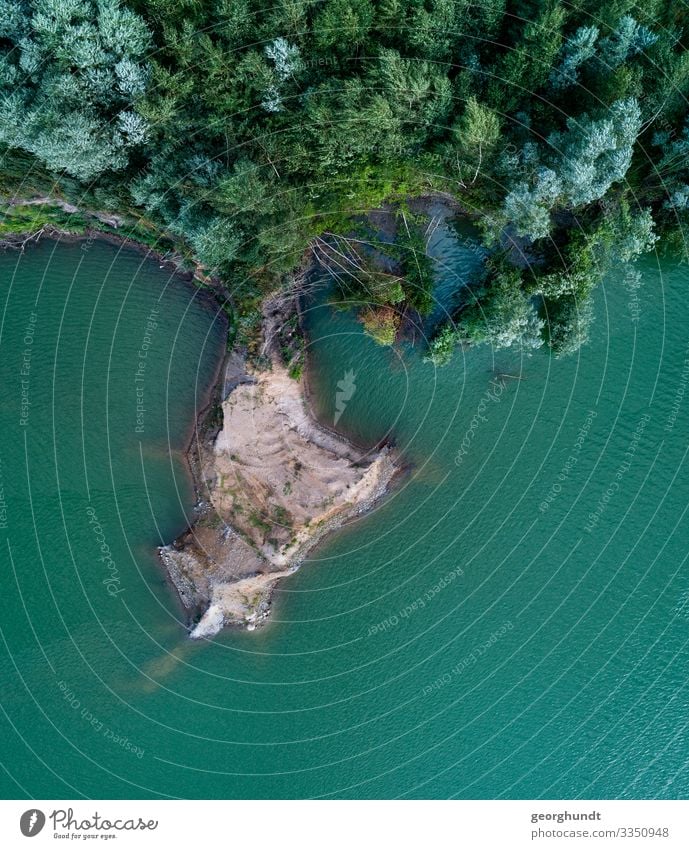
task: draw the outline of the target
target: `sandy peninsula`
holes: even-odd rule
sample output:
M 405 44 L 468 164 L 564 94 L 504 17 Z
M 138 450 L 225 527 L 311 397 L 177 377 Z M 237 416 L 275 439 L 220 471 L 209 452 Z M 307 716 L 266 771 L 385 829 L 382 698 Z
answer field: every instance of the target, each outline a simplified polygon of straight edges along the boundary
M 199 500 L 197 522 L 172 544 L 160 549 L 161 558 L 192 621 L 191 638 L 209 638 L 228 625 L 242 626 L 252 630 L 269 615 L 271 595 L 276 582 L 294 573 L 311 549 L 333 530 L 366 511 L 386 492 L 400 465 L 389 445 L 367 452 L 320 425 L 310 413 L 302 380 L 295 380 L 283 359 L 281 337 L 296 308 L 294 300 L 268 301 L 264 305 L 262 367 L 249 366 L 238 352 L 230 355 L 222 380 L 222 423 L 196 442 L 192 464 Z

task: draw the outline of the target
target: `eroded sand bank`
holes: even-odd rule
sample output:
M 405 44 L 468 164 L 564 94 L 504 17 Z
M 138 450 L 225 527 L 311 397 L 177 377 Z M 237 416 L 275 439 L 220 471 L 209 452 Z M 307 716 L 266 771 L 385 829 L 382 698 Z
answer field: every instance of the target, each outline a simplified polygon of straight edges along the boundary
M 368 453 L 317 424 L 307 408 L 302 382 L 291 378 L 275 342 L 293 307 L 268 303 L 264 311 L 264 350 L 268 367 L 261 370 L 244 366 L 242 359 L 233 355 L 227 398 L 222 402 L 223 423 L 215 438 L 201 441 L 195 471 L 200 498 L 200 515 L 194 526 L 171 545 L 160 549 L 161 557 L 186 609 L 202 614 L 191 633 L 192 638 L 210 637 L 226 625 L 241 625 L 253 629 L 268 616 L 271 594 L 276 582 L 294 572 L 306 555 L 326 534 L 367 510 L 385 493 L 400 466 L 388 445 Z

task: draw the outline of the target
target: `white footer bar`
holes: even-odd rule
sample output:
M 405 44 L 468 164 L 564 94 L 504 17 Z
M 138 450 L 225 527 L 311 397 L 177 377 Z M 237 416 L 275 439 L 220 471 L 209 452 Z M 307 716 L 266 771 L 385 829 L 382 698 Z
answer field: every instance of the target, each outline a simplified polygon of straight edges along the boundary
M 118 847 L 231 847 L 275 844 L 280 849 L 362 849 L 466 847 L 470 849 L 518 849 L 522 847 L 615 847 L 667 849 L 689 848 L 689 802 L 680 801 L 217 801 L 139 801 L 28 800 L 0 802 L 0 847 L 20 847 L 75 844 L 97 846 L 108 844 Z

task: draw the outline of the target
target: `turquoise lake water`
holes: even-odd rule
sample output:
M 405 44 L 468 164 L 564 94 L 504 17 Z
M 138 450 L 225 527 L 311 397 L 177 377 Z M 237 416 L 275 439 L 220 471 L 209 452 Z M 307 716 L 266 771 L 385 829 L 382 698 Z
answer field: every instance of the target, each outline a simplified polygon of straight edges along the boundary
M 310 358 L 309 383 L 322 421 L 333 422 L 338 381 L 351 370 L 356 388 L 337 426 L 365 445 L 392 438 L 410 466 L 399 486 L 374 512 L 335 535 L 277 592 L 271 624 L 256 633 L 225 632 L 209 644 L 187 640 L 179 607 L 157 563 L 155 548 L 184 529 L 195 498 L 181 455 L 223 351 L 222 323 L 194 288 L 138 254 L 99 243 L 85 247 L 44 242 L 23 254 L 0 255 L 0 466 L 5 513 L 0 510 L 0 555 L 5 583 L 0 629 L 2 796 L 47 798 L 172 797 L 676 798 L 689 792 L 689 516 L 687 390 L 689 379 L 689 270 L 646 258 L 638 300 L 615 274 L 598 291 L 591 343 L 570 359 L 485 348 L 458 353 L 450 366 L 436 370 L 415 351 L 381 349 L 365 336 L 355 318 L 316 299 L 306 311 Z M 476 259 L 465 243 L 443 248 L 443 262 L 460 276 Z

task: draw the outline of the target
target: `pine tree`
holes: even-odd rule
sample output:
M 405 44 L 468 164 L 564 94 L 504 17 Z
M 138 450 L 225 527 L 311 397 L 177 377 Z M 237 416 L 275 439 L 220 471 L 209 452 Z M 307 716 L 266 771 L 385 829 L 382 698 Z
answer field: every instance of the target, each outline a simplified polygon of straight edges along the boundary
M 657 35 L 649 31 L 646 27 L 641 25 L 631 16 L 625 15 L 619 21 L 611 35 L 601 40 L 599 46 L 600 60 L 606 70 L 610 71 L 615 69 L 629 58 L 650 48 L 658 39 Z
M 146 120 L 136 112 L 135 102 L 144 92 L 148 77 L 148 67 L 143 58 L 151 43 L 150 32 L 141 18 L 115 0 L 36 0 L 25 7 L 7 0 L 1 0 L 0 14 L 6 46 L 1 52 L 3 73 L 0 91 L 4 107 L 0 123 L 0 141 L 11 147 L 20 147 L 41 159 L 51 171 L 64 171 L 87 182 L 105 171 L 121 169 L 127 164 L 127 150 L 144 143 L 148 136 Z M 17 11 L 18 7 L 24 13 L 20 21 Z
M 613 184 L 624 179 L 631 162 L 634 145 L 641 127 L 641 112 L 637 102 L 634 98 L 615 102 L 603 118 L 595 120 L 585 115 L 577 119 L 568 119 L 566 132 L 552 134 L 548 139 L 549 151 L 533 145 L 525 145 L 522 160 L 530 169 L 530 175 L 515 183 L 504 202 L 503 211 L 506 221 L 514 224 L 519 234 L 535 239 L 544 238 L 550 231 L 552 210 L 557 206 L 574 208 L 591 203 L 603 197 Z
M 479 102 L 475 96 L 470 96 L 461 117 L 452 125 L 452 149 L 449 155 L 454 155 L 461 169 L 460 177 L 465 185 L 469 182 L 474 183 L 483 170 L 490 169 L 500 138 L 502 123 L 498 115 L 487 106 Z M 462 169 L 463 164 L 468 168 Z
M 631 163 L 634 144 L 641 127 L 641 110 L 636 99 L 630 98 L 613 103 L 605 117 L 599 120 L 594 120 L 584 116 L 578 119 L 567 119 L 568 132 L 563 134 L 553 134 L 548 140 L 550 145 L 560 152 L 558 173 L 562 181 L 568 203 L 574 207 L 600 199 L 614 183 L 623 180 Z
M 549 83 L 556 90 L 561 90 L 576 84 L 579 79 L 579 67 L 594 55 L 599 34 L 599 29 L 594 26 L 586 26 L 578 29 L 572 37 L 566 43 L 561 52 L 560 64 L 550 73 Z
M 507 222 L 514 226 L 518 235 L 527 236 L 532 239 L 540 239 L 548 236 L 551 229 L 551 211 L 563 195 L 563 187 L 562 182 L 554 170 L 544 167 L 540 167 L 535 171 L 533 179 L 520 181 L 507 195 L 503 205 L 503 213 Z
M 500 111 L 513 111 L 521 101 L 530 100 L 535 92 L 543 86 L 551 73 L 551 69 L 562 43 L 562 29 L 566 19 L 566 11 L 559 2 L 551 3 L 533 20 L 527 24 L 516 46 L 512 48 L 495 64 L 489 89 L 489 98 L 493 106 Z
M 313 33 L 316 46 L 320 52 L 348 53 L 364 43 L 367 37 L 373 21 L 373 8 L 370 0 L 326 0 L 321 10 L 316 14 L 313 24 Z
M 522 291 L 520 273 L 515 269 L 497 271 L 483 294 L 474 302 L 460 311 L 455 320 L 456 336 L 459 341 L 476 344 L 486 342 L 498 349 L 514 346 L 525 348 L 538 348 L 542 343 L 542 331 L 545 323 L 538 316 L 531 298 Z M 444 339 L 441 345 L 446 347 L 448 340 Z
M 546 301 L 545 312 L 547 323 L 548 344 L 555 354 L 559 356 L 571 355 L 580 349 L 589 339 L 590 326 L 593 320 L 593 308 L 590 296 L 583 299 L 572 296 L 566 296 L 555 301 Z

